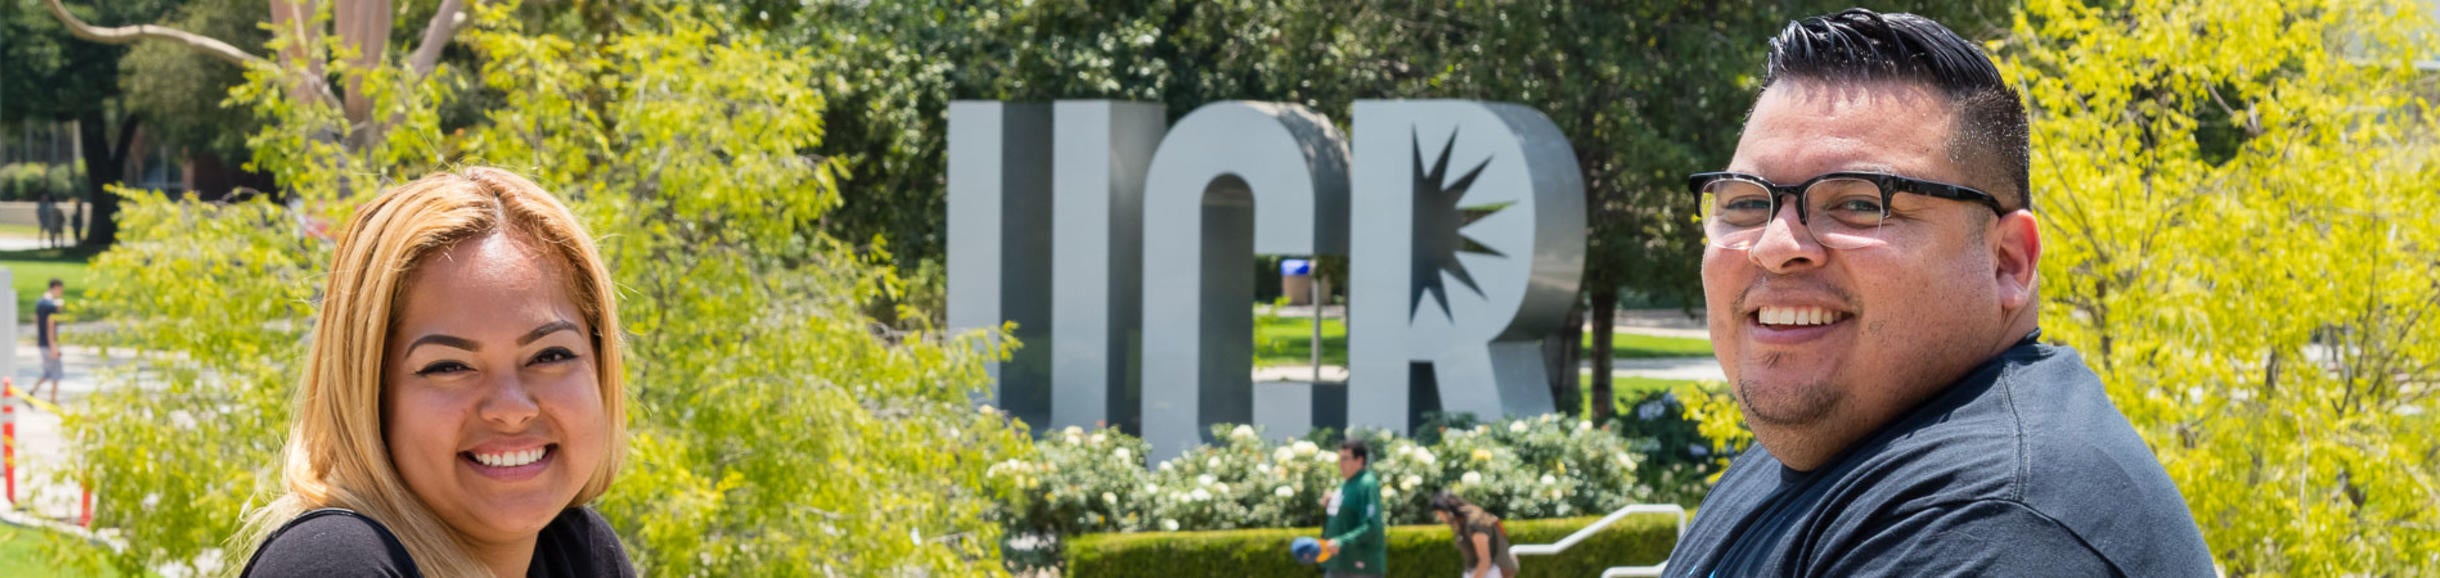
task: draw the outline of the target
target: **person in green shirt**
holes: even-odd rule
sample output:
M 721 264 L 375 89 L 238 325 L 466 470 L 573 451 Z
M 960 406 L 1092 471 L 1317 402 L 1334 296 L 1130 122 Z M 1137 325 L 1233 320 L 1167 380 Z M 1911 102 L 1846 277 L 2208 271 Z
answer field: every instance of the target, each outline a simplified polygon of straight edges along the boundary
M 1385 511 L 1382 506 L 1378 479 L 1369 469 L 1369 449 L 1361 439 L 1349 438 L 1342 442 L 1338 454 L 1338 464 L 1344 481 L 1340 487 L 1325 497 L 1324 504 L 1328 513 L 1321 544 L 1323 559 L 1320 564 L 1329 578 L 1375 577 L 1386 575 Z

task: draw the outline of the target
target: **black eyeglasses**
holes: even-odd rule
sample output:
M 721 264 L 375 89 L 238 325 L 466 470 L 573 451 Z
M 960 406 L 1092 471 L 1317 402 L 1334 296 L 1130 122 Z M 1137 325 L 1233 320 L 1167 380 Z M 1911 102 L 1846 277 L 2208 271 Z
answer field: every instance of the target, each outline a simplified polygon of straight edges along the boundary
M 1781 197 L 1795 196 L 1798 220 L 1818 244 L 1831 249 L 1856 249 L 1880 243 L 1892 196 L 1901 192 L 1982 204 L 1998 215 L 2006 212 L 1995 196 L 1973 188 L 1882 173 L 1862 172 L 1836 172 L 1824 174 L 1795 185 L 1779 185 L 1757 176 L 1731 172 L 1696 173 L 1689 178 L 1689 190 L 1699 195 L 1707 240 L 1715 247 L 1737 250 L 1750 248 L 1779 209 Z M 1827 216 L 1823 221 L 1811 221 L 1812 216 Z

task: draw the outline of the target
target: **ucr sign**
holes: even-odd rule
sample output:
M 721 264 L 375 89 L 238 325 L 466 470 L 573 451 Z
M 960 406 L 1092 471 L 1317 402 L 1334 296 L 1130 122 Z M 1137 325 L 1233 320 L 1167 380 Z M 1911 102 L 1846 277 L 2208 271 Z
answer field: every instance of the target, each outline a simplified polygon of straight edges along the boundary
M 949 323 L 954 330 L 1017 323 L 1018 354 L 992 367 L 996 402 L 1037 428 L 1112 423 L 1145 436 L 1157 458 L 1174 456 L 1201 440 L 1209 423 L 1256 423 L 1257 394 L 1252 383 L 1253 258 L 1258 255 L 1347 255 L 1350 259 L 1349 384 L 1304 384 L 1276 400 L 1303 409 L 1309 421 L 1265 425 L 1381 427 L 1405 432 L 1426 409 L 1495 416 L 1552 411 L 1539 338 L 1558 327 L 1577 291 L 1584 254 L 1583 185 L 1571 146 L 1543 114 L 1514 104 L 1437 101 L 1359 101 L 1354 104 L 1354 155 L 1331 121 L 1298 105 L 1246 102 L 1207 104 L 1167 127 L 1159 105 L 1108 101 L 1061 101 L 1053 104 L 962 101 L 950 105 Z

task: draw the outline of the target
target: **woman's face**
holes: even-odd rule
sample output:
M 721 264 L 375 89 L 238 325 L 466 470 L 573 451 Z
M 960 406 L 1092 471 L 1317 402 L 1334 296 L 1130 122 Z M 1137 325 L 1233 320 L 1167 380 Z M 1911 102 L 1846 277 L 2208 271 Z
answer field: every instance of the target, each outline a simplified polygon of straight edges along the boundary
M 503 234 L 463 241 L 443 253 L 427 257 L 406 282 L 385 354 L 383 420 L 386 445 L 407 488 L 452 529 L 476 543 L 527 543 L 572 501 L 607 454 L 608 423 L 599 389 L 591 328 L 574 303 L 560 267 L 550 258 Z

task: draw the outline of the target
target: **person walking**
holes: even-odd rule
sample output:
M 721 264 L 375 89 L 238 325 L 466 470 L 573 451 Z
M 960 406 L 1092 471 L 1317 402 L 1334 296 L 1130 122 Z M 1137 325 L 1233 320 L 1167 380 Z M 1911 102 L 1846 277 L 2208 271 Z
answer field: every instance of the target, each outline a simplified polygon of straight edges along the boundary
M 1518 572 L 1517 562 L 1510 550 L 1511 544 L 1500 519 L 1452 492 L 1443 490 L 1430 501 L 1435 515 L 1441 522 L 1450 526 L 1454 535 L 1454 543 L 1464 561 L 1463 578 L 1514 578 Z
M 1339 445 L 1338 464 L 1344 481 L 1341 487 L 1325 496 L 1324 503 L 1327 514 L 1323 539 L 1320 543 L 1323 554 L 1320 564 L 1329 578 L 1377 577 L 1386 575 L 1386 558 L 1385 513 L 1382 508 L 1378 478 L 1369 468 L 1369 448 L 1363 440 L 1349 437 Z
M 51 278 L 45 293 L 37 302 L 35 308 L 35 323 L 38 349 L 40 350 L 42 371 L 39 378 L 26 393 L 29 398 L 39 394 L 46 384 L 52 388 L 47 400 L 55 405 L 61 379 L 64 375 L 56 317 L 64 308 L 64 282 L 58 278 Z

